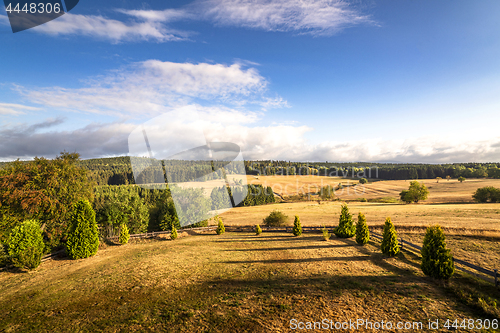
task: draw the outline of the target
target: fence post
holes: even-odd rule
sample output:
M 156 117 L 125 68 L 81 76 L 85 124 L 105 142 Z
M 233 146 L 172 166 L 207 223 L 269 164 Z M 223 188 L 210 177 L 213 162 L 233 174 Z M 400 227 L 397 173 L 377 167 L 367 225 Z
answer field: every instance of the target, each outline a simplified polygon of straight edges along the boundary
M 498 271 L 499 270 L 495 269 L 494 270 L 495 285 L 497 288 L 499 284 L 498 277 Z

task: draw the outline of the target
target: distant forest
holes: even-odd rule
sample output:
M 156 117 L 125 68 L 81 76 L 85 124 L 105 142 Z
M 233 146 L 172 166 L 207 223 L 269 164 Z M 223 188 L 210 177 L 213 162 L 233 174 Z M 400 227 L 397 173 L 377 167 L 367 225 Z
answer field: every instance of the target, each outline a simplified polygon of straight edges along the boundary
M 389 180 L 422 179 L 451 176 L 453 178 L 463 177 L 468 178 L 500 178 L 500 163 L 466 163 L 444 164 L 402 164 L 380 163 L 365 163 L 359 162 L 351 163 L 313 162 L 268 161 L 244 161 L 245 173 L 253 175 L 315 175 L 350 178 L 373 178 Z M 135 184 L 130 157 L 121 157 L 90 159 L 81 161 L 80 165 L 88 170 L 89 177 L 99 185 L 122 185 Z M 178 161 L 168 164 L 168 180 L 174 182 L 192 181 L 193 179 L 208 180 L 215 178 L 224 178 L 220 167 L 228 163 L 220 162 L 214 162 L 216 174 L 212 176 L 212 166 L 210 162 Z M 141 174 L 139 181 L 146 183 L 165 179 L 163 170 L 158 168 L 150 168 Z M 241 174 L 243 170 L 235 170 L 224 168 L 227 174 L 237 173 Z

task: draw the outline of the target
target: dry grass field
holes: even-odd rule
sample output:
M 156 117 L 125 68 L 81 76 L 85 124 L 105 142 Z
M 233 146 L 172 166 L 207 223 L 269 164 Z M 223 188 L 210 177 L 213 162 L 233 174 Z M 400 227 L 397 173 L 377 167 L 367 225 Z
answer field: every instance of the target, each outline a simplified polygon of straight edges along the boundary
M 318 322 L 326 318 L 334 323 L 362 319 L 374 322 L 421 322 L 426 326 L 429 319 L 435 320 L 479 318 L 498 318 L 500 314 L 496 304 L 500 298 L 494 287 L 457 273 L 445 286 L 426 277 L 420 271 L 418 258 L 410 253 L 402 253 L 396 258 L 387 258 L 380 253 L 378 243 L 371 242 L 364 247 L 357 246 L 352 239 L 323 241 L 319 235 L 309 234 L 297 238 L 287 234 L 270 234 L 226 233 L 220 237 L 213 234 L 182 237 L 175 241 L 151 240 L 120 246 L 109 246 L 91 258 L 75 261 L 60 259 L 43 263 L 37 270 L 29 272 L 0 271 L 0 331 L 7 332 L 281 332 L 290 332 L 290 320 Z

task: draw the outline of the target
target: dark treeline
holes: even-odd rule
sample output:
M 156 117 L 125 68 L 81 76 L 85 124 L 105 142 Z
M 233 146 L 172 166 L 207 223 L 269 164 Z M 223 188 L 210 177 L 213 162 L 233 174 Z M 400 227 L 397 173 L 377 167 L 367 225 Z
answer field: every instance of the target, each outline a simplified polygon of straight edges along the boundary
M 216 210 L 231 207 L 234 202 L 239 207 L 261 205 L 275 202 L 275 198 L 271 187 L 269 186 L 265 188 L 260 184 L 254 185 L 247 185 L 247 195 L 243 198 L 242 187 L 216 187 L 212 189 L 211 198 L 212 205 L 211 209 Z M 232 203 L 230 197 L 234 197 L 234 201 Z M 243 200 L 237 200 L 242 198 Z

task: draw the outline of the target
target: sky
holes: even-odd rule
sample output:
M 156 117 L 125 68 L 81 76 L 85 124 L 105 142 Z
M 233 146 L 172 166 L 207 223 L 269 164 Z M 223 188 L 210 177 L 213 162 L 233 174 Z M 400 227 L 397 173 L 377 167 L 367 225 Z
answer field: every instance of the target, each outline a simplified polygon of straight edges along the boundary
M 62 151 L 79 152 L 84 159 L 129 155 L 128 136 L 142 124 L 164 118 L 168 112 L 195 108 L 203 121 L 207 140 L 237 143 L 246 160 L 287 160 L 298 161 L 436 163 L 474 162 L 500 162 L 500 2 L 495 0 L 478 2 L 460 1 L 216 0 L 171 1 L 81 0 L 72 11 L 52 21 L 22 32 L 12 33 L 5 10 L 0 8 L 0 161 L 41 157 L 53 158 Z M 190 130 L 178 130 L 176 140 L 190 142 Z

